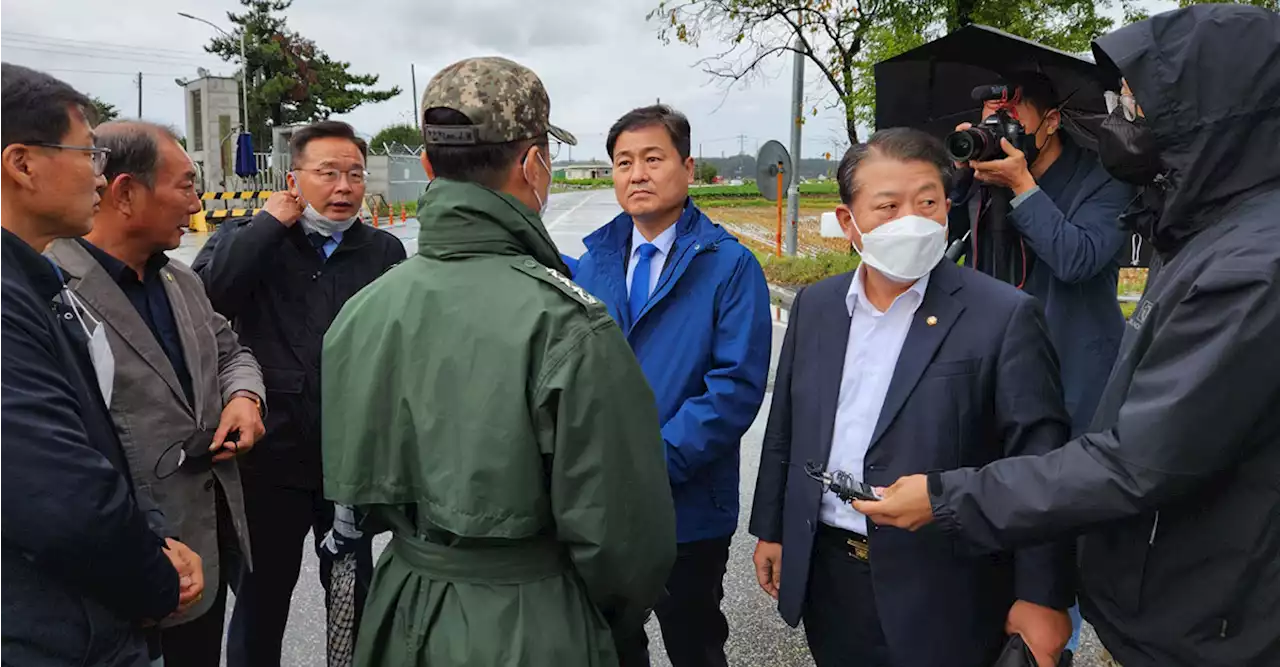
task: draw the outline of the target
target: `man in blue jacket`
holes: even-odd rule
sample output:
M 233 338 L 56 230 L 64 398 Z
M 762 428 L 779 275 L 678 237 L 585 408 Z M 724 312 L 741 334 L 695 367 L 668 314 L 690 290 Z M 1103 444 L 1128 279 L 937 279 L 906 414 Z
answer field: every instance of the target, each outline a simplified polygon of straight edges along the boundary
M 762 402 L 767 380 L 771 345 L 770 300 L 763 272 L 751 252 L 697 209 L 687 195 L 694 174 L 688 119 L 665 105 L 635 109 L 613 124 L 606 146 L 614 165 L 615 193 L 624 213 L 583 240 L 588 250 L 580 259 L 574 279 L 605 303 L 625 333 L 656 395 L 677 517 L 678 558 L 667 583 L 667 596 L 656 605 L 667 653 L 674 666 L 727 665 L 724 650 L 729 628 L 720 608 L 728 549 L 738 521 L 740 439 L 753 421 Z M 622 666 L 648 665 L 647 641 L 642 628 L 637 628 L 634 642 L 618 648 Z

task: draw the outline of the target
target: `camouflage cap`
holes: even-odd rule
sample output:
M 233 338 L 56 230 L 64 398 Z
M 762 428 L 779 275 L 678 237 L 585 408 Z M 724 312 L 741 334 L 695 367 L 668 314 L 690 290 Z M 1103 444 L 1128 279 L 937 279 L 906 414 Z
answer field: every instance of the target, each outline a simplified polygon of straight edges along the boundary
M 577 145 L 575 136 L 549 123 L 550 101 L 546 89 L 533 71 L 508 59 L 497 57 L 485 57 L 462 60 L 447 67 L 432 78 L 422 96 L 420 114 L 435 108 L 447 108 L 460 112 L 472 121 L 472 125 L 424 125 L 425 140 L 432 145 L 462 145 L 495 144 L 535 138 L 549 133 L 564 144 Z

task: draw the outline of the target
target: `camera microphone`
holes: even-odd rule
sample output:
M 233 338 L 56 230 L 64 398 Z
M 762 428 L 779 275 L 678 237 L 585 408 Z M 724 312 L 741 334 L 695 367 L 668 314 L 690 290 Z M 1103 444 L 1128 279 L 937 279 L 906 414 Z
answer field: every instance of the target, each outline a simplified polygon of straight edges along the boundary
M 995 85 L 983 85 L 975 87 L 971 92 L 971 99 L 976 102 L 984 102 L 1004 99 L 1008 91 L 1007 86 L 1000 84 Z
M 944 256 L 946 260 L 952 263 L 958 262 L 966 249 L 965 244 L 969 238 L 972 230 L 967 231 L 962 238 L 955 240 L 945 252 Z

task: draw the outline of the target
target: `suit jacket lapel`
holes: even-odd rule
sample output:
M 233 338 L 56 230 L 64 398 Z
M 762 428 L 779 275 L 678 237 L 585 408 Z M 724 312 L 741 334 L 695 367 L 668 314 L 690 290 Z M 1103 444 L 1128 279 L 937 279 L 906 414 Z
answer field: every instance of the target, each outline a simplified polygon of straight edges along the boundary
M 820 437 L 817 444 L 819 448 L 817 461 L 825 465 L 830 455 L 843 372 L 848 343 L 851 319 L 845 298 L 855 273 L 851 271 L 839 280 L 837 290 L 828 303 L 820 304 L 817 310 L 820 318 L 816 361 L 819 365 L 817 394 L 819 398 Z
M 868 449 L 873 448 L 896 417 L 931 362 L 941 344 L 964 309 L 964 304 L 952 295 L 962 287 L 953 272 L 963 270 L 945 261 L 933 271 L 924 299 L 914 316 L 905 340 Z
M 113 278 L 107 274 L 99 262 L 74 240 L 64 239 L 51 244 L 48 253 L 72 277 L 69 286 L 95 313 L 108 326 L 146 363 L 166 382 L 182 404 L 186 405 L 186 398 L 173 368 L 155 336 Z
M 198 382 L 201 358 L 200 342 L 195 324 L 186 302 L 184 293 L 174 278 L 170 268 L 162 268 L 159 272 L 177 327 L 182 348 L 183 357 L 192 380 L 192 393 L 191 400 L 194 414 L 197 406 L 202 406 L 204 382 Z M 183 397 L 183 392 L 179 391 L 179 395 Z

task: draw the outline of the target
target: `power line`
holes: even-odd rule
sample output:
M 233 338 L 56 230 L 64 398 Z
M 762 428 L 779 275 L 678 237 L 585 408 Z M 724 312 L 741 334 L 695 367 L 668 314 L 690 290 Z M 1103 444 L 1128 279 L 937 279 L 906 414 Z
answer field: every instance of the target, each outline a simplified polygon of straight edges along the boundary
M 146 47 L 91 40 L 80 40 L 18 32 L 5 31 L 0 33 L 4 38 L 35 43 L 43 42 L 58 46 L 66 45 L 85 46 L 91 48 L 117 50 L 123 50 L 129 52 L 155 52 L 168 54 L 205 56 L 203 55 L 212 55 L 201 51 L 170 49 L 159 47 Z
M 4 44 L 4 47 L 20 50 L 51 53 L 75 57 L 114 60 L 133 62 L 143 62 L 155 64 L 174 64 L 174 59 L 158 55 L 148 57 L 99 54 L 92 54 L 67 50 L 50 49 L 19 45 Z M 210 62 L 203 62 L 191 61 L 189 62 L 179 62 L 175 64 L 187 64 L 193 67 L 206 67 L 211 66 Z
M 70 68 L 38 68 L 44 72 L 73 73 L 103 75 L 120 75 L 134 77 L 139 73 L 135 71 L 120 71 L 90 70 Z M 176 77 L 187 76 L 191 72 L 143 72 L 145 76 L 166 77 Z

